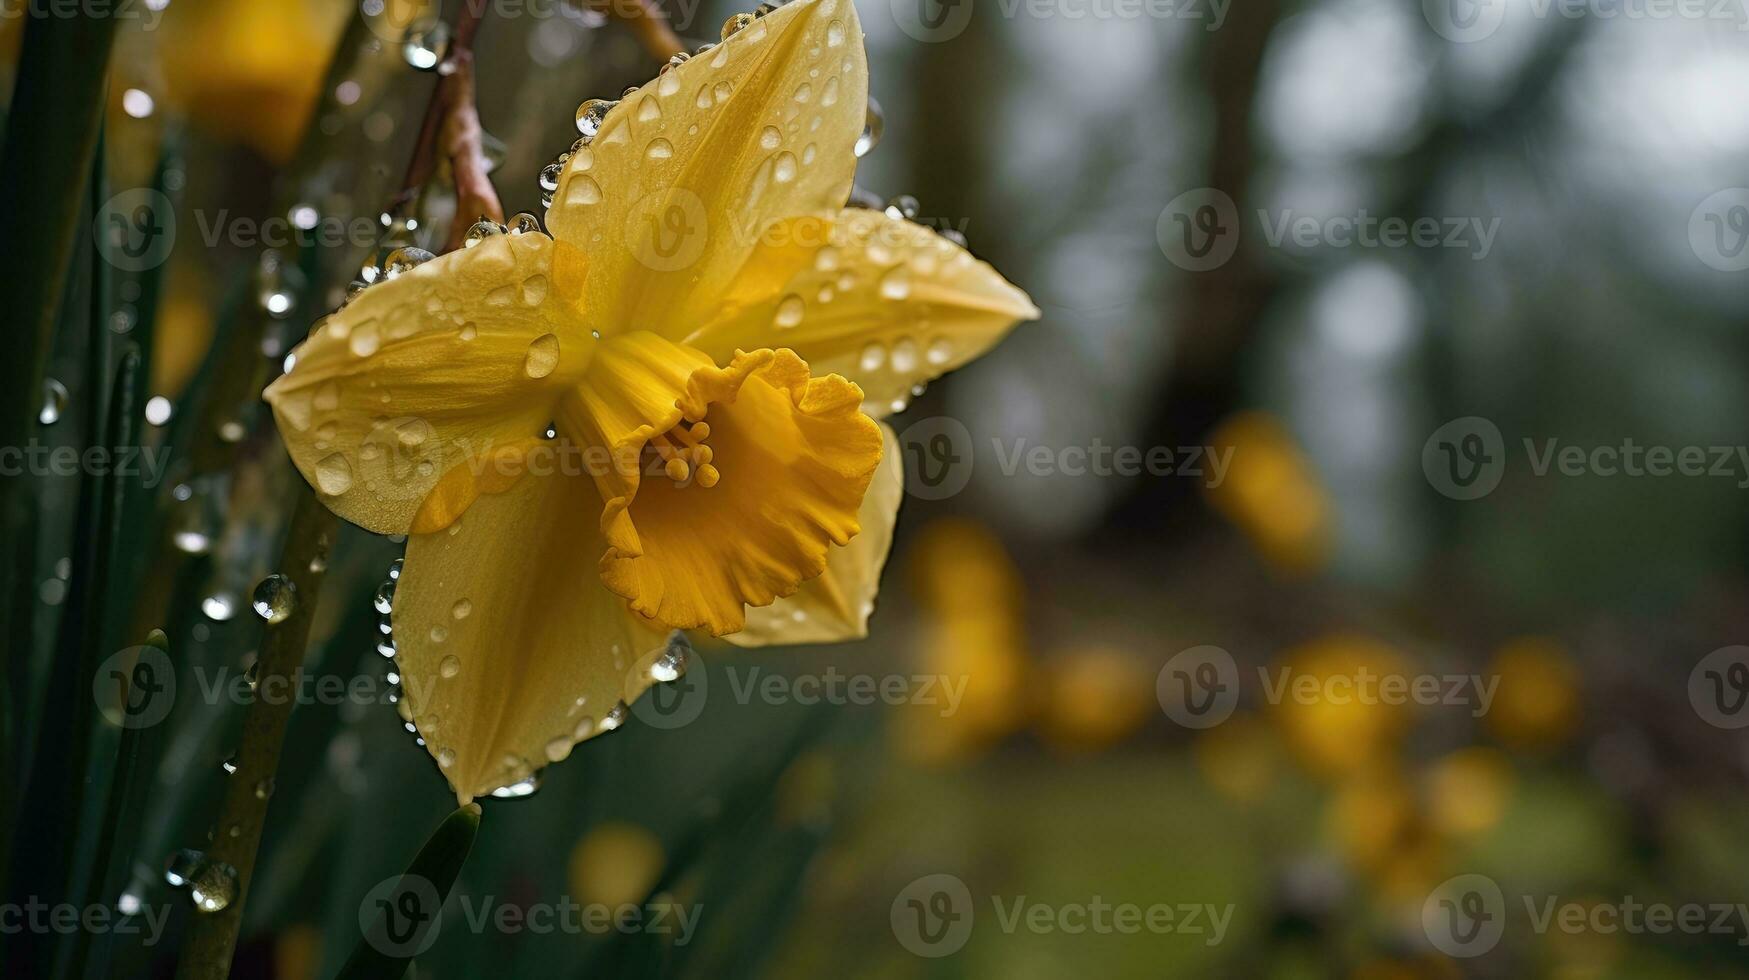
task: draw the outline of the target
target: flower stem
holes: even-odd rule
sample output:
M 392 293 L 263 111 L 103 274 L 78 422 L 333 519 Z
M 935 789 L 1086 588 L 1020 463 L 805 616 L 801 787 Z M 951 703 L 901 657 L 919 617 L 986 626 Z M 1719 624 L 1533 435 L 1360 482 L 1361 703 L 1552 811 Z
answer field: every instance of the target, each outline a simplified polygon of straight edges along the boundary
M 339 521 L 307 484 L 300 484 L 279 570 L 291 579 L 298 600 L 288 618 L 265 629 L 258 666 L 257 697 L 245 715 L 243 735 L 206 858 L 210 865 L 226 865 L 235 875 L 235 892 L 223 910 L 197 913 L 188 930 L 178 968 L 177 980 L 223 980 L 229 973 L 289 719 L 296 699 L 287 693 L 303 664 L 331 543 Z M 485 4 L 469 1 L 460 5 L 449 55 L 452 70 L 442 77 L 431 97 L 416 147 L 395 207 L 410 203 L 433 177 L 445 121 L 457 113 L 471 115 L 477 132 L 472 79 L 472 44 Z M 444 149 L 469 146 L 465 134 Z
M 290 714 L 294 705 L 295 675 L 301 670 L 337 519 L 306 485 L 301 487 L 289 529 L 280 570 L 294 583 L 298 599 L 289 617 L 266 628 L 257 669 L 257 697 L 246 713 L 234 772 L 229 778 L 207 861 L 213 866 L 227 866 L 235 872 L 235 890 L 227 906 L 215 912 L 198 912 L 190 924 L 177 976 L 181 980 L 222 980 L 228 974 Z

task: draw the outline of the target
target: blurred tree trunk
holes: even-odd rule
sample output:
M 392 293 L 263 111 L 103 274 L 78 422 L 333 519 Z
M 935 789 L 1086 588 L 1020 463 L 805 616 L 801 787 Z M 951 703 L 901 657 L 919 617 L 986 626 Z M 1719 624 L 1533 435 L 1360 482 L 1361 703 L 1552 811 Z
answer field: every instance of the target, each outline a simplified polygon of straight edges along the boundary
M 1227 263 L 1207 272 L 1186 272 L 1184 300 L 1168 307 L 1173 347 L 1161 406 L 1144 428 L 1144 446 L 1207 446 L 1209 432 L 1240 405 L 1244 361 L 1259 322 L 1280 287 L 1275 276 L 1241 246 Z M 1211 135 L 1204 184 L 1230 196 L 1241 218 L 1255 210 L 1252 187 L 1258 156 L 1253 140 L 1254 110 L 1267 43 L 1285 13 L 1280 0 L 1262 0 L 1239 9 L 1225 29 L 1207 34 L 1196 73 L 1206 80 L 1211 111 Z M 1188 480 L 1157 480 L 1140 483 L 1137 493 L 1119 507 L 1110 526 L 1123 528 L 1126 537 L 1141 529 L 1201 522 L 1208 512 L 1190 499 L 1199 484 Z

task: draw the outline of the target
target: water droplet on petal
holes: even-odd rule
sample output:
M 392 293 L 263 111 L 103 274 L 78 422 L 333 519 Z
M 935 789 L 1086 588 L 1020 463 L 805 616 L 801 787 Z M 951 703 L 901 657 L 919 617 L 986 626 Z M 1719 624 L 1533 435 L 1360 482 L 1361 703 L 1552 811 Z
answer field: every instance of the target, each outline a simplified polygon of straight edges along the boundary
M 473 607 L 471 600 L 464 598 L 458 600 L 452 607 L 452 614 L 456 620 L 464 619 L 471 614 Z
M 442 677 L 448 679 L 456 677 L 461 672 L 461 661 L 454 655 L 447 655 L 440 661 L 439 672 Z
M 421 71 L 436 70 L 447 54 L 450 37 L 450 27 L 442 20 L 426 20 L 411 25 L 404 37 L 402 48 L 403 57 L 410 66 Z
M 646 148 L 646 154 L 651 159 L 667 159 L 673 156 L 674 152 L 673 146 L 667 139 L 658 138 L 651 141 Z
M 574 742 L 568 737 L 561 736 L 549 740 L 544 747 L 544 752 L 548 760 L 552 762 L 561 762 L 571 753 Z
M 805 306 L 804 301 L 799 295 L 789 294 L 782 299 L 778 305 L 774 317 L 774 325 L 779 328 L 784 329 L 792 328 L 800 324 L 804 318 Z
M 559 339 L 553 334 L 548 333 L 536 338 L 528 347 L 524 366 L 526 375 L 532 379 L 541 379 L 553 373 L 559 363 L 560 355 Z
M 591 140 L 598 135 L 602 122 L 607 114 L 618 102 L 597 99 L 586 101 L 579 106 L 576 116 L 576 126 L 583 139 Z
M 339 453 L 333 453 L 316 463 L 316 476 L 318 487 L 322 492 L 331 496 L 338 496 L 349 490 L 353 483 L 353 476 L 351 467 L 345 456 Z
M 911 278 L 908 269 L 903 266 L 897 266 L 887 272 L 881 280 L 879 290 L 882 297 L 891 300 L 904 300 L 910 295 L 911 287 Z
M 884 117 L 877 101 L 871 97 L 868 102 L 864 129 L 854 145 L 854 155 L 859 158 L 865 156 L 879 144 L 884 128 Z
M 761 148 L 768 151 L 775 151 L 781 144 L 781 133 L 775 126 L 767 126 L 761 131 L 760 144 Z
M 495 798 L 507 799 L 527 797 L 537 792 L 542 784 L 543 777 L 540 772 L 536 771 L 518 782 L 493 790 L 490 795 Z

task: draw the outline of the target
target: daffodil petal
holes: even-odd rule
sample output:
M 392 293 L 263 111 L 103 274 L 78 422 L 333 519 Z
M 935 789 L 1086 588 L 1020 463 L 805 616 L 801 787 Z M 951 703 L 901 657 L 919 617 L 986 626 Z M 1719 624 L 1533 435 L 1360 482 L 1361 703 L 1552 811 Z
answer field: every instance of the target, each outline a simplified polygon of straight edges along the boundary
M 591 143 L 567 160 L 546 221 L 555 235 L 590 253 L 591 325 L 605 334 L 632 329 L 651 330 L 676 338 L 707 320 L 769 225 L 786 217 L 838 208 L 847 201 L 855 169 L 853 149 L 866 117 L 867 68 L 862 31 L 851 0 L 796 0 L 756 20 L 718 45 L 663 74 L 622 99 L 605 117 Z
M 264 392 L 292 460 L 330 508 L 347 519 L 378 533 L 407 533 L 426 498 L 446 473 L 461 472 L 475 457 L 545 431 L 558 400 L 588 368 L 591 343 L 579 316 L 584 262 L 578 250 L 535 233 L 489 237 L 476 246 L 441 256 L 368 289 L 326 320 L 294 351 L 294 366 Z
M 561 455 L 543 456 L 530 456 L 523 477 L 501 493 L 481 495 L 463 517 L 443 531 L 410 536 L 392 613 L 397 657 L 412 718 L 458 798 L 465 801 L 527 778 L 535 769 L 566 757 L 575 743 L 605 731 L 624 716 L 608 720 L 618 702 L 632 703 L 649 685 L 651 656 L 665 647 L 667 634 L 628 611 L 625 601 L 603 588 L 595 566 L 605 547 L 598 525 L 601 501 L 591 480 L 554 463 Z
M 674 452 L 694 465 L 634 478 L 630 494 L 609 500 L 601 521 L 609 545 L 600 565 L 602 580 L 637 612 L 675 629 L 703 629 L 720 636 L 743 628 L 746 607 L 767 605 L 825 571 L 829 546 L 846 544 L 858 533 L 860 505 L 880 458 L 882 439 L 876 423 L 858 410 L 862 392 L 839 376 L 810 377 L 808 366 L 788 350 L 738 353 L 727 367 L 694 370 L 676 404 L 682 417 L 708 425 L 708 437 L 699 438 L 697 425 L 669 429 L 670 445 L 695 441 Z
M 858 513 L 861 531 L 844 546 L 833 546 L 828 555 L 826 572 L 805 582 L 794 595 L 779 599 L 768 606 L 747 608 L 745 628 L 723 638 L 741 647 L 795 644 L 825 644 L 866 637 L 882 572 L 890 550 L 899 506 L 903 496 L 902 456 L 894 431 L 882 422 L 883 456 Z
M 997 343 L 1018 320 L 1036 319 L 1040 313 L 1027 296 L 988 265 L 926 227 L 867 209 L 846 209 L 834 215 L 829 236 L 809 231 L 804 218 L 785 225 L 801 237 L 808 261 L 799 261 L 794 248 L 770 244 L 745 273 L 737 302 L 684 342 L 717 360 L 739 347 L 782 346 L 793 349 L 819 373 L 839 373 L 861 386 L 868 400 L 864 409 L 879 419 L 902 407 L 913 388 L 969 362 Z

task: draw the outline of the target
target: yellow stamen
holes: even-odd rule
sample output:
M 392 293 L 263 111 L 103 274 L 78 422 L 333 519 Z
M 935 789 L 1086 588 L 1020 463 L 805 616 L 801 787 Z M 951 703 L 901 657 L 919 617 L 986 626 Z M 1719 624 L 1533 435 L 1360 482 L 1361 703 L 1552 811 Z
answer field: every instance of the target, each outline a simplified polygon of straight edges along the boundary
M 720 473 L 709 465 L 714 457 L 713 449 L 702 442 L 710 433 L 709 426 L 701 421 L 689 425 L 681 424 L 651 438 L 649 448 L 663 461 L 665 474 L 676 483 L 685 483 L 694 473 L 694 467 L 699 467 L 700 485 L 707 488 L 714 485 L 720 478 Z M 708 482 L 704 477 L 704 470 L 710 470 Z
M 698 485 L 707 489 L 715 486 L 720 478 L 720 473 L 713 465 L 705 464 L 699 467 L 697 474 L 697 481 Z

